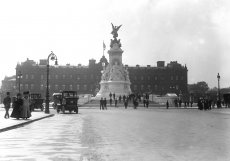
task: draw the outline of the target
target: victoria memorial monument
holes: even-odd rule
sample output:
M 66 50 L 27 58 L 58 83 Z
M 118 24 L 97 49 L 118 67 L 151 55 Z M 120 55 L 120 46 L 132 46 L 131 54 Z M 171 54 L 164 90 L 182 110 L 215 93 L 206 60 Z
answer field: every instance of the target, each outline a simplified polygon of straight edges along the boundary
M 117 39 L 118 35 L 118 31 L 122 25 L 118 26 L 114 26 L 112 23 L 112 30 L 111 34 L 113 35 L 113 39 L 111 39 L 110 48 L 110 50 L 108 50 L 109 58 L 109 63 L 106 67 L 104 66 L 103 68 L 100 85 L 100 89 L 96 96 L 98 99 L 102 97 L 109 98 L 109 94 L 114 92 L 117 96 L 122 95 L 120 96 L 132 94 L 131 93 L 129 76 L 128 69 L 123 65 L 122 60 L 122 55 L 123 51 L 121 48 L 121 44 L 120 39 Z

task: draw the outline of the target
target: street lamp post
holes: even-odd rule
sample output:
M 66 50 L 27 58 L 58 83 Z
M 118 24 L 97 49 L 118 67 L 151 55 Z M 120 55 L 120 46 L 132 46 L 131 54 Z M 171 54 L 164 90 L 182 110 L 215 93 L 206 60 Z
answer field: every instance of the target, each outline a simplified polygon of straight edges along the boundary
M 218 96 L 217 107 L 220 108 L 221 106 L 220 92 L 220 77 L 219 72 L 217 76 L 218 82 Z
M 20 83 L 22 76 L 22 74 L 20 70 L 18 74 L 19 87 L 19 94 L 20 92 Z
M 52 50 L 51 52 L 48 56 L 47 61 L 47 79 L 46 94 L 46 100 L 45 113 L 49 114 L 50 113 L 49 108 L 49 60 L 50 60 L 54 61 L 55 59 L 55 65 L 57 65 L 57 57 L 53 52 Z

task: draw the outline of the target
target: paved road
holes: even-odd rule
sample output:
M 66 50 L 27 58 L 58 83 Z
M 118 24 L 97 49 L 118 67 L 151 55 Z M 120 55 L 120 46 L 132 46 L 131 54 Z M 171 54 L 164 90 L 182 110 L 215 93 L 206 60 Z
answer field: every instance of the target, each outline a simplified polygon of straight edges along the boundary
M 22 128 L 9 131 L 0 134 L 0 160 L 46 160 L 63 161 L 67 160 L 94 161 L 150 161 L 154 160 L 161 161 L 200 161 L 204 160 L 211 161 L 224 161 L 230 160 L 230 115 L 211 111 L 200 111 L 193 109 L 173 109 L 169 110 L 163 109 L 141 109 L 136 110 L 130 109 L 126 110 L 122 109 L 110 109 L 106 111 L 100 111 L 96 109 L 89 109 L 85 110 L 81 109 L 80 114 L 60 114 L 50 118 L 36 122 Z

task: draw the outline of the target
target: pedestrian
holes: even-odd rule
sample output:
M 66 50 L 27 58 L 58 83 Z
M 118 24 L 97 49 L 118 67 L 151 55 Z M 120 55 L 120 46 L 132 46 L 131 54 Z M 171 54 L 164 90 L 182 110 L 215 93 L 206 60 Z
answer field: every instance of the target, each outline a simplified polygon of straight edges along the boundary
M 103 103 L 103 98 L 101 96 L 100 105 L 100 110 L 104 110 Z
M 21 111 L 20 110 L 23 104 L 23 102 L 22 97 L 20 93 L 19 94 L 18 92 L 17 97 L 14 103 L 13 110 L 10 117 L 18 119 L 20 118 L 20 113 Z
M 204 110 L 208 110 L 209 108 L 208 100 L 206 98 L 204 101 Z
M 112 98 L 110 98 L 109 103 L 110 101 L 110 106 L 112 106 Z
M 167 99 L 166 106 L 167 110 L 169 107 L 169 103 Z
M 8 92 L 7 91 L 6 96 L 3 101 L 4 106 L 5 110 L 5 114 L 4 117 L 5 119 L 9 118 L 9 111 L 11 104 L 10 92 Z
M 108 110 L 107 109 L 107 102 L 106 98 L 104 98 L 103 105 L 104 109 Z
M 143 102 L 144 108 L 146 105 L 146 99 L 144 97 Z
M 128 103 L 128 99 L 125 99 L 124 103 L 125 109 L 127 109 Z
M 146 108 L 148 108 L 149 104 L 149 99 L 146 99 Z
M 178 107 L 178 102 L 176 98 L 174 101 L 175 107 Z
M 112 97 L 112 93 L 110 91 L 109 97 L 111 98 Z
M 121 100 L 122 98 L 120 94 L 119 99 L 119 103 L 121 103 Z
M 30 107 L 29 106 L 30 102 L 29 97 L 29 91 L 25 91 L 27 92 L 23 92 L 23 103 L 22 108 L 20 114 L 20 118 L 27 119 L 31 117 Z
M 181 107 L 182 101 L 183 100 L 179 100 L 179 107 Z
M 198 101 L 197 106 L 198 104 L 198 109 L 201 110 L 203 110 L 203 106 L 201 98 L 199 98 Z
M 124 96 L 123 94 L 123 102 L 125 102 L 126 98 L 125 94 Z
M 114 91 L 113 96 L 114 101 L 115 100 L 115 96 L 116 96 Z
M 118 100 L 119 99 L 115 98 L 115 107 L 117 107 Z
M 137 109 L 138 103 L 138 98 L 134 98 L 133 102 L 134 108 L 135 109 Z

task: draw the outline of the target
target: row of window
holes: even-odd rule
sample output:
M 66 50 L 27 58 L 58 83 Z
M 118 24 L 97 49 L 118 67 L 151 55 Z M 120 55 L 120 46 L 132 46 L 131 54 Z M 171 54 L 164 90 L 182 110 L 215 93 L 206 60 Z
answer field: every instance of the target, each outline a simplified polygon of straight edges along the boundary
M 157 85 L 151 85 L 153 86 L 149 85 L 146 86 L 142 85 L 133 85 L 133 90 L 135 91 L 139 89 L 142 90 L 147 90 L 145 89 L 149 90 L 153 90 L 151 89 L 158 91 L 156 90 L 160 90 L 160 89 L 161 88 Z M 169 88 L 172 90 L 176 89 L 177 91 L 179 89 L 179 85 L 174 85 L 176 86 L 170 86 Z M 162 90 L 163 90 L 165 89 L 161 89 Z
M 165 80 L 165 77 L 161 76 L 163 77 L 156 76 L 152 77 L 150 76 L 148 76 L 147 75 L 146 80 L 150 81 L 151 80 L 156 80 L 154 81 L 161 80 Z M 171 76 L 170 79 L 171 81 L 176 80 L 176 81 L 180 80 L 184 80 L 184 77 L 182 76 L 178 77 L 180 76 Z M 138 80 L 138 77 L 136 76 L 131 76 L 130 79 L 133 80 Z M 142 75 L 139 79 L 143 81 L 144 79 L 145 81 L 145 77 L 143 76 Z
M 57 73 L 54 77 L 56 78 L 54 79 L 73 79 L 73 75 L 68 75 L 62 74 L 64 75 L 57 75 Z M 148 76 L 147 75 L 146 80 L 164 80 L 166 79 L 162 76 L 160 76 L 162 77 L 158 76 L 150 77 L 152 76 Z M 174 80 L 184 80 L 184 77 L 182 76 L 175 75 L 177 76 L 172 76 L 169 78 L 173 81 Z M 140 76 L 140 78 L 139 78 L 136 76 L 131 76 L 130 79 L 132 80 L 136 80 L 140 79 L 141 80 L 145 80 L 145 77 L 144 76 Z M 77 80 L 86 79 L 88 78 L 87 75 L 77 75 L 76 78 Z M 40 76 L 41 80 L 45 79 L 47 78 L 43 75 Z M 29 75 L 27 73 L 25 76 L 25 79 L 29 79 Z M 30 76 L 30 79 L 34 79 L 34 75 L 32 73 Z M 91 74 L 90 77 L 90 79 L 94 79 L 95 78 L 94 75 Z M 49 79 L 51 79 L 51 75 L 49 75 Z
M 58 91 L 61 90 L 71 90 L 75 89 L 73 87 L 73 85 L 57 85 L 57 84 L 53 86 L 54 90 Z M 20 89 L 23 90 L 32 90 L 36 89 L 34 88 L 34 84 L 29 84 L 31 85 L 27 84 L 20 84 Z M 83 90 L 87 91 L 89 87 L 89 86 L 85 84 L 85 85 L 82 86 L 78 84 L 76 86 L 76 90 Z M 46 89 L 46 85 L 41 84 L 40 86 L 40 90 L 44 90 Z M 93 89 L 93 85 L 90 85 L 90 88 Z M 51 85 L 49 85 L 49 89 L 51 89 Z
M 54 75 L 54 78 L 57 79 L 73 79 L 73 75 L 68 75 L 62 74 L 64 75 L 56 75 L 58 74 Z M 84 79 L 88 79 L 87 75 L 77 75 L 76 78 L 77 80 Z M 30 74 L 26 74 L 25 77 L 25 79 L 34 79 L 34 77 L 35 79 L 34 74 L 28 75 Z M 41 80 L 46 79 L 46 75 L 40 75 L 40 78 Z M 90 79 L 94 79 L 95 77 L 95 76 L 91 74 L 90 77 Z M 49 75 L 49 79 L 51 79 L 51 75 Z
M 150 90 L 154 89 L 155 90 L 159 90 L 159 86 L 155 84 L 156 85 L 146 85 L 148 86 L 142 85 L 131 85 L 133 86 L 133 90 L 139 90 L 137 89 L 143 90 L 147 89 Z M 57 84 L 53 86 L 54 90 L 58 91 L 59 90 L 74 90 L 73 85 L 69 84 L 71 85 L 57 85 Z M 81 85 L 77 84 L 76 86 L 76 90 L 83 90 L 87 91 L 89 87 L 92 89 L 94 88 L 93 85 L 87 86 L 89 85 L 83 84 L 85 85 Z M 34 90 L 34 84 L 21 84 L 20 87 L 23 91 L 23 89 L 26 90 Z M 174 85 L 176 86 L 170 86 L 169 88 L 172 90 L 176 89 L 177 90 L 179 89 L 179 85 Z M 40 90 L 42 90 L 46 89 L 46 85 L 42 84 L 40 86 Z M 49 85 L 49 90 L 51 87 L 51 85 Z

